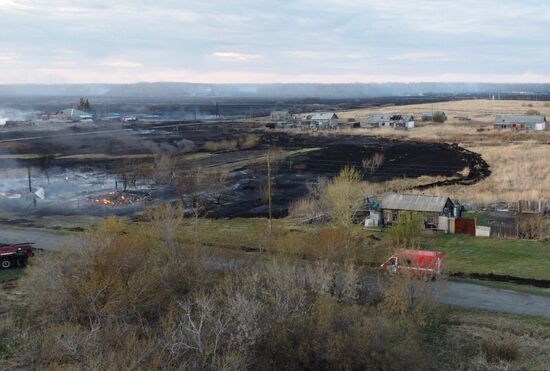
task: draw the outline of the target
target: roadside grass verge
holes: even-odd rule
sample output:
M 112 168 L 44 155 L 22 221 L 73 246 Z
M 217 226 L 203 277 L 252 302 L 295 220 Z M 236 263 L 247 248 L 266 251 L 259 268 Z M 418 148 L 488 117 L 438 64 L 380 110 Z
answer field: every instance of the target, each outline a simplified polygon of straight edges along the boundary
M 425 338 L 435 354 L 438 364 L 436 369 L 444 370 L 465 369 L 522 369 L 545 370 L 550 368 L 550 319 L 546 318 L 492 312 L 452 307 L 448 307 L 448 318 L 443 324 L 435 329 L 428 328 Z M 491 348 L 499 351 L 491 353 Z
M 424 236 L 420 248 L 443 251 L 446 255 L 446 272 L 451 273 L 459 273 L 470 274 L 474 273 L 503 275 L 529 279 L 550 280 L 550 244 L 533 241 L 485 238 L 455 235 Z M 237 218 L 235 219 L 200 219 L 198 226 L 199 238 L 207 244 L 234 249 L 266 250 L 269 248 L 273 252 L 291 255 L 303 255 L 313 256 L 326 254 L 326 249 L 338 249 L 339 240 L 331 237 L 330 224 L 324 223 L 303 224 L 287 219 L 274 219 L 271 240 L 268 247 L 260 246 L 268 237 L 267 220 L 262 218 Z M 371 264 L 379 264 L 393 252 L 388 233 L 366 231 L 358 224 L 353 229 L 353 233 L 363 240 L 362 247 L 356 251 L 358 260 L 362 263 Z M 192 240 L 194 233 L 194 222 L 188 219 L 182 229 L 182 239 Z M 531 290 L 531 286 L 501 282 L 497 282 L 494 287 L 514 289 L 520 291 Z M 533 288 L 533 293 L 545 293 L 549 290 Z M 480 281 L 479 284 L 487 284 L 491 281 Z
M 421 248 L 443 251 L 446 255 L 446 269 L 448 273 L 462 272 L 467 274 L 472 273 L 490 273 L 525 278 L 545 280 L 550 280 L 550 244 L 534 241 L 490 238 L 478 238 L 469 236 L 453 235 L 440 235 L 424 241 Z
M 449 280 L 451 281 L 467 283 L 478 285 L 491 287 L 496 288 L 537 295 L 550 296 L 550 288 L 542 288 L 529 285 L 525 285 L 507 282 L 475 279 L 470 278 L 466 278 L 450 277 Z
M 26 273 L 24 268 L 12 268 L 8 269 L 1 269 L 0 272 L 0 283 L 4 283 L 10 281 L 16 280 L 23 277 Z

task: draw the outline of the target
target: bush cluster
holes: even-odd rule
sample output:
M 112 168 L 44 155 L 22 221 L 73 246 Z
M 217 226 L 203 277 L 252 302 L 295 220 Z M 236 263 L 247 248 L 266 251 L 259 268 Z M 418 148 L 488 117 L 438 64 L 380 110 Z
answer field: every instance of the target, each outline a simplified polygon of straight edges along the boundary
M 389 280 L 384 295 L 378 295 L 369 288 L 363 271 L 350 260 L 337 262 L 326 259 L 304 262 L 279 258 L 241 259 L 231 263 L 197 244 L 182 243 L 178 236 L 181 221 L 179 213 L 168 207 L 160 207 L 147 213 L 148 222 L 130 226 L 120 219 L 109 218 L 82 239 L 60 250 L 35 261 L 21 285 L 26 297 L 25 303 L 17 311 L 22 326 L 13 333 L 10 350 L 18 366 L 31 368 L 140 369 L 285 369 L 289 370 L 370 369 L 384 370 L 399 369 L 418 370 L 430 368 L 430 355 L 423 342 L 421 333 L 434 307 L 429 301 L 419 299 L 418 292 L 410 289 L 411 281 Z

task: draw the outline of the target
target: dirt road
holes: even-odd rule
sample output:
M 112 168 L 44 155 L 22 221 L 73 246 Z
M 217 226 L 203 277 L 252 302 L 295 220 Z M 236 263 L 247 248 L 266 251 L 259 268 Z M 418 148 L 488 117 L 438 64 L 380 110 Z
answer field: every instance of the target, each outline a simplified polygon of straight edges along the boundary
M 541 316 L 550 318 L 550 297 L 523 293 L 513 291 L 465 283 L 449 281 L 441 287 L 439 285 L 435 286 L 432 294 L 437 302 L 450 305 L 467 308 L 534 316 Z M 71 234 L 42 229 L 17 227 L 0 225 L 0 242 L 35 242 L 35 247 L 47 250 L 54 250 L 71 238 Z M 374 283 L 375 278 L 371 277 Z
M 43 229 L 33 228 L 24 228 L 4 225 L 0 225 L 0 243 L 11 243 L 32 242 L 36 248 L 47 250 L 55 250 L 66 241 L 71 238 L 70 234 Z
M 449 281 L 447 285 L 446 289 L 434 296 L 436 300 L 441 303 L 467 308 L 509 313 L 534 316 L 550 317 L 550 297 L 546 296 L 536 295 L 472 284 Z

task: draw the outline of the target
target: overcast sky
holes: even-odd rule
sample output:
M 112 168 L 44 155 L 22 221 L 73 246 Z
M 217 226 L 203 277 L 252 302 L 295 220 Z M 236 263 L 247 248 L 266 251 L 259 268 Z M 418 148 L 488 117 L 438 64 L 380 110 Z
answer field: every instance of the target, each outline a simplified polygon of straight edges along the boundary
M 0 83 L 128 83 L 144 81 L 233 82 L 406 82 L 429 81 L 505 82 L 550 82 L 550 0 L 294 0 L 126 0 L 122 1 L 18 0 L 0 0 Z

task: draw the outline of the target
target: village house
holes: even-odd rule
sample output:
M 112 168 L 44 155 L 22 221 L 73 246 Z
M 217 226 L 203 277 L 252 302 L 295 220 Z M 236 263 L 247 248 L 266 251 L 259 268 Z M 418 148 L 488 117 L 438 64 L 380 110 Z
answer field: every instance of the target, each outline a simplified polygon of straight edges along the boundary
M 542 115 L 496 115 L 494 127 L 498 129 L 529 130 L 542 131 L 546 129 L 546 117 Z
M 292 119 L 292 116 L 288 110 L 277 110 L 271 112 L 271 120 L 276 121 L 287 121 Z
M 460 218 L 461 207 L 453 202 L 449 197 L 411 194 L 402 194 L 390 193 L 383 196 L 376 208 L 371 208 L 369 216 L 365 222 L 365 226 L 391 225 L 398 220 L 400 213 L 407 211 L 418 212 L 423 218 L 426 228 L 430 228 L 448 230 L 448 218 Z
M 338 124 L 338 117 L 335 113 L 331 112 L 329 113 L 316 113 L 311 116 L 310 123 L 311 128 L 320 130 L 333 129 L 337 128 Z
M 61 115 L 65 120 L 69 120 L 75 122 L 83 121 L 86 122 L 90 122 L 93 120 L 93 116 L 90 113 L 82 111 L 75 109 L 65 109 L 61 111 Z
M 396 114 L 390 115 L 383 114 L 379 115 L 371 115 L 367 117 L 366 126 L 364 127 L 377 127 L 381 128 L 388 127 L 398 129 L 411 129 L 415 127 L 414 117 L 411 115 L 406 115 Z
M 390 115 L 380 114 L 376 115 L 369 115 L 367 118 L 366 122 L 366 126 L 371 127 L 386 127 L 390 125 Z

